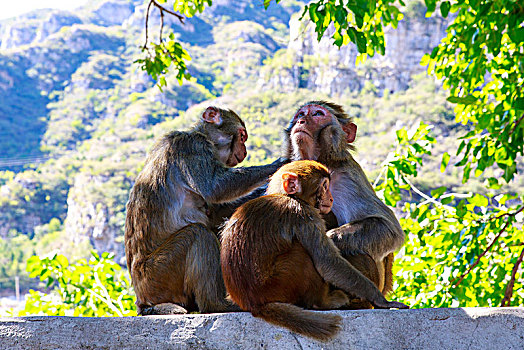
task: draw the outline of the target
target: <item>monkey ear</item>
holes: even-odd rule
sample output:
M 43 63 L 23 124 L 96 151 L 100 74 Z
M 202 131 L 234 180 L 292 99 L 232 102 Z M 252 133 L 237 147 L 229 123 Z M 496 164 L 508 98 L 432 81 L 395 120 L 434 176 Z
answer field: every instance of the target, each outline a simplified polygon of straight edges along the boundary
M 294 194 L 300 192 L 300 182 L 297 174 L 290 172 L 286 172 L 282 174 L 283 184 L 284 191 L 288 194 Z
M 222 120 L 220 111 L 216 108 L 211 106 L 206 109 L 202 115 L 202 119 L 206 122 L 208 123 L 215 124 L 218 126 L 222 124 Z
M 357 125 L 354 123 L 350 122 L 342 126 L 342 128 L 346 134 L 346 139 L 347 143 L 351 143 L 355 141 L 357 130 Z

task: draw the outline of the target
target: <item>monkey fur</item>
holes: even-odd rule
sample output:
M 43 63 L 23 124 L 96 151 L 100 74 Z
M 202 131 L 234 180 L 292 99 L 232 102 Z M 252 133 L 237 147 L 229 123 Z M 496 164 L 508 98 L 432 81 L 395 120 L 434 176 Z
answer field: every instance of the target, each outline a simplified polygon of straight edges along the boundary
M 220 267 L 220 251 L 218 238 L 208 227 L 207 211 L 209 204 L 230 201 L 248 193 L 266 182 L 270 176 L 283 162 L 279 160 L 266 166 L 231 168 L 242 161 L 247 153 L 244 142 L 248 138 L 244 123 L 235 112 L 210 106 L 202 115 L 202 120 L 191 130 L 186 132 L 172 131 L 161 138 L 149 153 L 144 166 L 131 191 L 127 207 L 125 231 L 125 243 L 127 263 L 137 298 L 136 303 L 138 315 L 185 313 L 193 311 L 208 312 L 239 310 L 227 300 Z
M 350 153 L 355 147 L 351 144 L 356 136 L 356 126 L 340 105 L 324 101 L 311 101 L 300 107 L 285 131 L 284 144 L 284 154 L 292 160 L 307 159 L 315 160 L 327 166 L 331 171 L 331 189 L 334 200 L 332 212 L 336 218 L 328 228 L 328 235 L 340 250 L 343 256 L 358 267 L 357 259 L 365 261 L 371 258 L 376 265 L 379 278 L 373 281 L 385 295 L 392 290 L 392 266 L 395 253 L 404 243 L 405 235 L 395 215 L 376 195 L 363 170 Z M 366 275 L 373 275 L 374 271 L 360 270 Z
M 331 339 L 340 329 L 341 318 L 337 315 L 318 313 L 302 309 L 331 309 L 348 304 L 348 297 L 343 291 L 370 302 L 377 308 L 407 308 L 403 303 L 387 301 L 374 284 L 342 257 L 331 239 L 326 236 L 325 225 L 320 213 L 330 211 L 333 201 L 329 188 L 329 173 L 326 167 L 315 161 L 299 161 L 284 165 L 271 178 L 266 195 L 248 202 L 239 207 L 225 225 L 221 236 L 221 263 L 225 285 L 231 299 L 244 310 L 273 324 L 285 327 L 298 333 L 324 341 Z M 331 290 L 330 284 L 338 289 Z

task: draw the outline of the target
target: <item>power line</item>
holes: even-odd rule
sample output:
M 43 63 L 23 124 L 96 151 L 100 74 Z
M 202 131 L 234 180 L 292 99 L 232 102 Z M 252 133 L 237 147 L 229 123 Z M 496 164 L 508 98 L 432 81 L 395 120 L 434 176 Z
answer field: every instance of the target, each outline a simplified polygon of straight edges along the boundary
M 52 157 L 46 156 L 34 156 L 32 157 L 20 157 L 6 158 L 0 159 L 0 167 L 6 167 L 22 165 L 31 163 L 34 164 L 34 163 L 38 164 L 43 163 L 50 159 Z

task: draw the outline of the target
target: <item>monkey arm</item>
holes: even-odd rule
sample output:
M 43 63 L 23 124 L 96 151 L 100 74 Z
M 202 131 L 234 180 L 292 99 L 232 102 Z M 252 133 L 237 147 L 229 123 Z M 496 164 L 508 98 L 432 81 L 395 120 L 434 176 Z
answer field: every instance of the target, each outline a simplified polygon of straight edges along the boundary
M 218 231 L 221 225 L 233 214 L 236 209 L 245 203 L 253 199 L 259 198 L 264 195 L 267 187 L 267 185 L 262 185 L 250 193 L 233 201 L 224 203 L 218 203 L 210 204 L 208 214 L 210 225 L 213 228 Z
M 244 195 L 249 193 L 268 180 L 269 176 L 273 174 L 287 160 L 279 159 L 268 165 L 247 167 L 229 168 L 223 165 L 213 154 L 213 150 L 210 146 L 209 149 L 197 152 L 193 155 L 185 155 L 179 160 L 181 171 L 187 183 L 194 191 L 198 193 L 209 203 L 222 203 L 234 200 Z
M 374 284 L 366 277 L 356 269 L 346 260 L 341 256 L 339 251 L 334 244 L 326 235 L 322 225 L 306 222 L 302 228 L 294 232 L 298 240 L 309 253 L 318 272 L 327 282 L 351 294 L 369 301 L 374 305 L 378 307 L 399 307 L 397 306 L 385 306 L 388 302 Z
M 401 228 L 395 229 L 397 225 L 395 225 L 382 217 L 378 216 L 376 217 L 370 217 L 351 223 L 345 224 L 337 228 L 328 231 L 326 234 L 335 244 L 338 248 L 346 254 L 353 254 L 362 251 L 369 253 L 375 260 L 380 260 L 390 253 L 394 252 L 403 245 L 405 236 Z

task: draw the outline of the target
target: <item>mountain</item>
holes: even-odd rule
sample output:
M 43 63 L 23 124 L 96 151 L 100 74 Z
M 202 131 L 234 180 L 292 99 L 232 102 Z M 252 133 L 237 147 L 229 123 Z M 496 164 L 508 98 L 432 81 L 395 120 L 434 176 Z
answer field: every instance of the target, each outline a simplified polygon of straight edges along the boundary
M 480 190 L 482 178 L 462 186 L 457 168 L 449 167 L 444 174 L 439 171 L 441 153 L 457 149 L 456 137 L 468 127 L 455 124 L 453 111 L 438 83 L 424 75 L 425 68 L 419 65 L 420 58 L 434 47 L 445 34 L 446 22 L 437 16 L 426 20 L 421 0 L 408 2 L 406 16 L 397 29 L 386 32 L 387 54 L 355 66 L 357 52 L 353 44 L 339 49 L 326 38 L 318 43 L 311 27 L 298 22 L 303 2 L 290 0 L 271 5 L 266 12 L 260 3 L 243 0 L 217 0 L 200 16 L 186 20 L 184 25 L 172 18 L 166 18 L 164 33 L 173 31 L 192 57 L 189 70 L 195 79 L 180 86 L 173 75 L 167 75 L 168 86 L 162 90 L 133 62 L 140 57 L 145 38 L 144 23 L 146 4 L 141 0 L 95 0 L 74 12 L 47 10 L 0 22 L 0 212 L 0 252 L 12 252 L 0 260 L 8 268 L 0 269 L 0 289 L 11 281 L 2 284 L 2 277 L 23 273 L 23 264 L 13 267 L 13 260 L 21 263 L 32 253 L 42 254 L 57 248 L 72 256 L 85 256 L 89 249 L 114 252 L 119 262 L 123 263 L 123 230 L 128 193 L 153 141 L 169 130 L 190 128 L 206 106 L 213 104 L 227 106 L 238 112 L 246 122 L 249 132 L 247 164 L 263 164 L 279 156 L 280 132 L 300 104 L 312 99 L 326 99 L 340 103 L 354 116 L 359 127 L 357 157 L 372 179 L 377 175 L 381 164 L 394 143 L 396 129 L 422 121 L 433 124 L 438 143 L 415 183 L 424 191 L 443 185 L 456 190 Z M 148 34 L 157 37 L 159 26 L 158 12 L 152 12 Z M 506 189 L 513 192 L 524 187 L 523 177 L 517 177 Z

